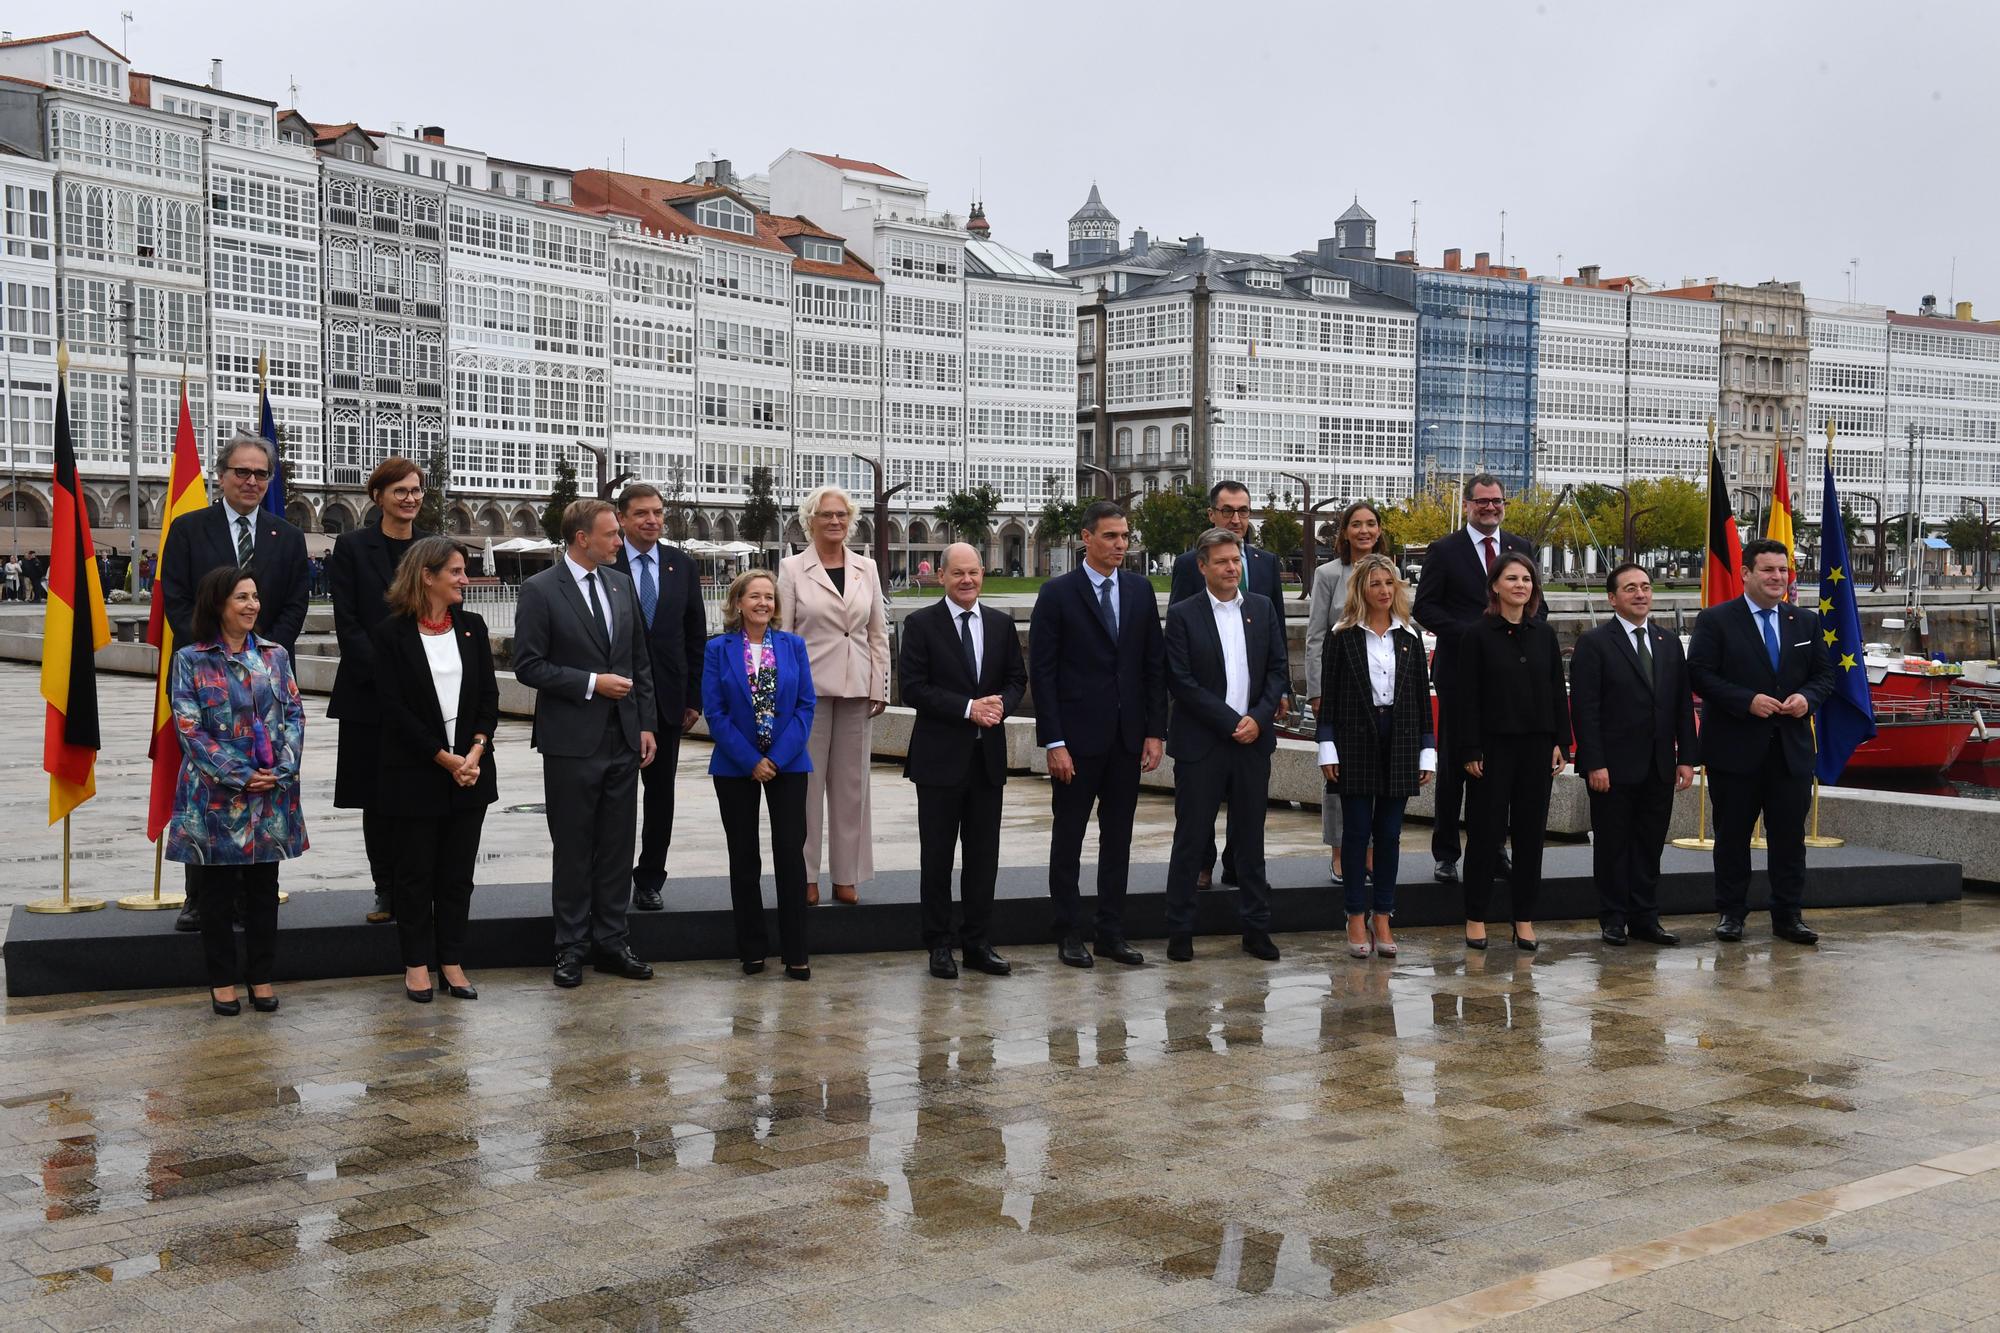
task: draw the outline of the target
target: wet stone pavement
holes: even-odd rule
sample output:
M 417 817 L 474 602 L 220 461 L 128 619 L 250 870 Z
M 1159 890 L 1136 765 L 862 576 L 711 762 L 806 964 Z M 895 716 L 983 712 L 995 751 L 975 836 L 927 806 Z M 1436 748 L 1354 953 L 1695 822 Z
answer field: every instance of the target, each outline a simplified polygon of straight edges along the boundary
M 119 993 L 8 1002 L 0 1029 L 0 1328 L 707 1328 L 1173 1329 L 1464 1328 L 1508 1313 L 1504 1328 L 2000 1328 L 2000 899 L 1977 897 L 1938 907 L 1817 913 L 1821 949 L 1772 943 L 1759 919 L 1744 945 L 1719 947 L 1689 918 L 1680 950 L 1604 949 L 1582 923 L 1548 923 L 1541 953 L 1467 955 L 1454 931 L 1408 930 L 1398 960 L 1350 961 L 1338 936 L 1286 935 L 1275 966 L 1203 939 L 1194 965 L 1070 971 L 1047 950 L 1014 950 L 1015 977 L 931 980 L 917 951 L 824 958 L 805 986 L 720 963 L 677 964 L 646 984 L 589 974 L 581 991 L 556 992 L 543 971 L 477 971 L 478 1002 L 406 1003 L 396 978 L 287 985 L 279 1014 L 213 1018 L 200 995 Z M 13 740 L 3 780 L 17 805 L 34 775 Z

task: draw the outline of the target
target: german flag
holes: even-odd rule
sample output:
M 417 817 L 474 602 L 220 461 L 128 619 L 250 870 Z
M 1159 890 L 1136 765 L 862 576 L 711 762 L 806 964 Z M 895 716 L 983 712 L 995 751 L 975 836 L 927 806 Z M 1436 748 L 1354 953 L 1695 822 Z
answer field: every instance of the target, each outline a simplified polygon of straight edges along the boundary
M 53 486 L 54 515 L 46 593 L 41 689 L 45 704 L 44 768 L 50 774 L 50 824 L 56 823 L 95 794 L 94 762 L 101 745 L 94 653 L 111 640 L 87 514 L 79 486 L 66 395 L 67 349 L 61 348 L 59 358 Z
M 1726 481 L 1717 452 L 1711 443 L 1708 507 L 1708 539 L 1702 573 L 1702 606 L 1708 607 L 1722 604 L 1743 595 L 1741 568 L 1741 543 L 1730 504 Z
M 177 645 L 165 616 L 165 598 L 156 582 L 146 638 L 159 649 L 153 729 L 148 752 L 153 763 L 147 825 L 147 840 L 157 840 L 172 817 L 175 790 L 184 754 L 172 718 L 168 689 L 172 658 Z M 184 373 L 181 388 L 179 413 L 168 487 L 166 510 L 159 535 L 158 549 L 164 554 L 170 528 L 177 519 L 202 512 L 208 505 Z

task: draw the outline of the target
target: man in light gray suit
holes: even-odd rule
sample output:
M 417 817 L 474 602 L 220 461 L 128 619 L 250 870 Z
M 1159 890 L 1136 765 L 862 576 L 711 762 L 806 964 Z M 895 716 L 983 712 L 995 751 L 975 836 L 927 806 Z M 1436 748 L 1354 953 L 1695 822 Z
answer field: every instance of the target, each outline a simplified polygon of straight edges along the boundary
M 593 958 L 596 971 L 644 980 L 654 973 L 629 947 L 626 924 L 632 889 L 630 871 L 637 824 L 637 776 L 655 757 L 655 735 L 649 728 L 655 712 L 649 655 L 635 585 L 614 566 L 622 538 L 614 508 L 603 500 L 583 499 L 568 504 L 563 517 L 564 557 L 522 584 L 512 651 L 517 679 L 537 692 L 532 739 L 543 758 L 546 814 L 553 850 L 552 894 L 557 956 L 553 979 L 559 988 L 580 986 L 585 956 Z

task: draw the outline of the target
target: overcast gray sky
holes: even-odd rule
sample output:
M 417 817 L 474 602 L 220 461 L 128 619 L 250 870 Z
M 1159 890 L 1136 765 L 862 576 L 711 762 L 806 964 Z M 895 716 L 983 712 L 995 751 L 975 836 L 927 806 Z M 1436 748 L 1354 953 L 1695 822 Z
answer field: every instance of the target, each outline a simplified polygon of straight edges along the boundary
M 2000 259 L 1995 258 L 1998 5 L 1924 0 L 1641 4 L 1553 0 L 1376 4 L 1009 3 L 755 4 L 348 3 L 322 10 L 207 0 L 134 0 L 128 52 L 140 69 L 204 82 L 210 57 L 225 59 L 224 87 L 287 101 L 290 81 L 313 119 L 443 124 L 454 142 L 528 160 L 684 177 L 710 151 L 758 171 L 790 146 L 876 160 L 933 186 L 932 207 L 961 211 L 981 183 L 996 238 L 1022 250 L 1063 248 L 1065 222 L 1095 179 L 1122 224 L 1170 237 L 1199 232 L 1220 248 L 1287 251 L 1311 245 L 1355 195 L 1380 219 L 1383 251 L 1408 246 L 1412 199 L 1420 199 L 1420 257 L 1435 264 L 1446 246 L 1499 251 L 1503 208 L 1508 255 L 1537 274 L 1591 264 L 1653 278 L 1802 279 L 1813 296 L 1844 297 L 1858 257 L 1860 298 L 1912 311 L 1922 293 L 1955 294 L 2000 317 Z M 117 46 L 121 28 L 117 4 L 10 0 L 5 21 L 17 37 L 86 25 Z

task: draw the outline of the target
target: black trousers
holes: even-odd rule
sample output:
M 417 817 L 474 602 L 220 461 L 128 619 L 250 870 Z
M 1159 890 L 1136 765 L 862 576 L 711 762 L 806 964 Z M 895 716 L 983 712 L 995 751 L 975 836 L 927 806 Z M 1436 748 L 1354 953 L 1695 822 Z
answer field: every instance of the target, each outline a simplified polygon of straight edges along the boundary
M 241 980 L 254 987 L 274 982 L 278 905 L 278 861 L 244 865 L 188 865 L 189 886 L 196 891 L 207 975 L 211 989 L 236 985 Z M 240 916 L 243 925 L 245 962 L 239 973 L 233 922 Z
M 390 885 L 403 967 L 461 965 L 473 890 L 473 874 L 485 812 L 484 806 L 435 818 L 401 818 L 384 815 L 385 837 L 391 841 Z
M 1255 748 L 1230 741 L 1216 747 L 1199 762 L 1177 763 L 1175 771 L 1175 825 L 1165 893 L 1166 920 L 1169 934 L 1191 934 L 1194 928 L 1197 875 L 1204 850 L 1212 848 L 1215 818 L 1224 802 L 1228 803 L 1227 838 L 1236 860 L 1240 919 L 1244 931 L 1269 931 L 1270 905 L 1264 850 L 1264 834 L 1271 758 Z
M 1593 873 L 1600 901 L 1601 926 L 1658 926 L 1658 886 L 1663 846 L 1670 823 L 1674 796 L 1674 781 L 1651 774 L 1638 783 L 1613 784 L 1608 792 L 1590 791 Z
M 995 891 L 999 854 L 1003 788 L 989 780 L 982 747 L 974 746 L 964 781 L 955 786 L 917 785 L 922 940 L 926 949 L 959 944 L 968 947 L 986 944 Z M 960 883 L 962 926 L 955 936 L 952 927 L 952 874 L 954 854 L 962 845 L 963 855 Z
M 1553 734 L 1488 736 L 1484 750 L 1484 777 L 1465 781 L 1468 798 L 1468 832 L 1464 889 L 1467 921 L 1485 921 L 1500 852 L 1511 834 L 1513 867 L 1511 879 L 1512 921 L 1534 922 L 1541 884 L 1544 840 L 1552 783 Z
M 582 757 L 544 756 L 545 808 L 553 852 L 551 888 L 557 953 L 615 954 L 627 946 L 627 918 L 632 889 L 630 852 L 636 835 L 639 760 L 613 715 L 592 755 Z
M 1747 914 L 1751 861 L 1749 843 L 1757 817 L 1762 816 L 1767 844 L 1767 875 L 1770 885 L 1770 911 L 1775 921 L 1799 917 L 1802 907 L 1806 862 L 1804 837 L 1811 796 L 1811 775 L 1793 775 L 1785 764 L 1780 742 L 1774 737 L 1756 772 L 1721 772 L 1710 766 L 1707 779 L 1712 794 L 1715 837 L 1713 860 L 1717 914 L 1741 919 Z
M 1441 758 L 1435 780 L 1432 850 L 1433 859 L 1440 863 L 1457 863 L 1461 856 L 1461 812 L 1463 808 L 1469 833 L 1471 814 L 1467 806 L 1468 780 L 1460 764 Z M 1436 731 L 1437 752 L 1441 757 L 1450 755 L 1450 743 L 1446 734 L 1445 708 L 1440 706 Z
M 657 748 L 654 763 L 641 771 L 643 813 L 639 858 L 631 873 L 634 889 L 657 891 L 663 887 L 666 877 L 666 858 L 670 847 L 675 809 L 675 791 L 681 731 L 678 725 L 667 727 L 663 725 L 656 733 Z
M 396 839 L 399 826 L 406 822 L 395 817 L 394 813 L 364 806 L 361 819 L 365 853 L 375 891 L 379 894 L 393 894 Z
M 1071 754 L 1076 773 L 1069 784 L 1051 781 L 1052 821 L 1049 861 L 1049 889 L 1056 911 L 1055 927 L 1058 939 L 1081 938 L 1084 933 L 1080 889 L 1082 843 L 1095 806 L 1099 835 L 1094 932 L 1099 941 L 1124 939 L 1123 913 L 1129 869 L 1132 829 L 1140 783 L 1140 753 L 1115 747 L 1093 757 Z
M 760 793 L 768 810 L 781 953 L 786 966 L 808 965 L 806 887 L 804 856 L 807 776 L 804 772 L 780 772 L 765 784 L 748 777 L 714 776 L 713 782 L 729 855 L 730 890 L 739 960 L 762 961 L 770 952 L 761 890 L 762 862 L 758 842 L 758 808 Z

